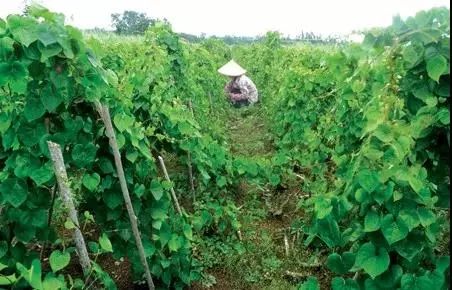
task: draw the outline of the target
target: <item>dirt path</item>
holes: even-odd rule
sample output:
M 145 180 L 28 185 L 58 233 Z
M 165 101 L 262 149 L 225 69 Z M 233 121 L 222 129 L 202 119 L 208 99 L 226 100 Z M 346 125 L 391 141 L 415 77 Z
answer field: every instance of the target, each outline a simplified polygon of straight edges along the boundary
M 274 216 L 270 213 L 266 196 L 273 194 L 262 190 L 265 185 L 251 184 L 245 180 L 240 188 L 239 196 L 236 202 L 238 207 L 241 207 L 240 220 L 242 227 L 242 244 L 244 251 L 239 257 L 231 257 L 231 261 L 227 261 L 223 268 L 214 269 L 212 273 L 218 281 L 212 289 L 295 289 L 295 285 L 283 277 L 284 266 L 288 264 L 284 244 L 284 234 L 290 226 L 290 221 L 282 216 Z M 228 141 L 231 147 L 231 152 L 236 156 L 244 157 L 252 159 L 270 159 L 274 151 L 272 138 L 265 110 L 258 104 L 257 106 L 237 109 L 231 108 L 228 112 L 227 128 L 226 132 Z M 234 264 L 232 268 L 229 264 Z
M 241 225 L 242 241 L 231 243 L 242 250 L 227 254 L 216 267 L 207 271 L 214 278 L 215 284 L 208 289 L 228 289 L 233 290 L 250 289 L 283 290 L 297 289 L 297 285 L 311 275 L 317 276 L 321 285 L 326 285 L 324 281 L 328 280 L 327 274 L 318 267 L 305 267 L 305 265 L 320 263 L 309 259 L 322 255 L 313 252 L 303 246 L 303 238 L 295 232 L 291 232 L 291 223 L 302 216 L 297 206 L 299 185 L 277 190 L 265 184 L 254 184 L 248 180 L 243 180 L 235 200 L 236 206 L 240 208 L 239 217 Z M 252 159 L 270 159 L 275 151 L 268 117 L 264 108 L 259 105 L 254 107 L 236 109 L 231 107 L 227 112 L 228 118 L 225 123 L 226 129 L 226 137 L 234 156 Z M 288 271 L 302 277 L 287 276 Z M 206 289 L 198 285 L 191 289 Z

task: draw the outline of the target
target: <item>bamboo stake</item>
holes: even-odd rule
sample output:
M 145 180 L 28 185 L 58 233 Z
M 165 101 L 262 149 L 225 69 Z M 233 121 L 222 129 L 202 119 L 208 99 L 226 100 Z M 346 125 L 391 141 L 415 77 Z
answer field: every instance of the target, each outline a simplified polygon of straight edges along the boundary
M 195 190 L 194 185 L 193 173 L 192 164 L 191 152 L 189 151 L 187 151 L 188 167 L 188 171 L 190 183 L 190 187 L 192 192 L 193 192 L 193 202 L 197 201 L 196 200 L 196 198 L 194 190 Z M 189 108 L 191 112 L 192 117 L 194 118 L 194 113 L 191 99 L 189 99 Z
M 171 194 L 177 210 L 180 215 L 182 216 L 182 212 L 176 195 L 173 187 L 171 187 Z M 172 182 L 171 181 L 167 172 L 167 171 L 163 158 L 160 156 L 158 156 L 158 158 L 166 179 L 168 182 Z
M 187 151 L 188 166 L 188 170 L 190 182 L 190 186 L 192 191 L 194 191 L 194 183 L 193 174 L 192 163 L 191 152 L 189 151 Z M 193 120 L 194 118 L 194 113 L 193 108 L 192 101 L 193 100 L 189 99 L 188 106 L 190 110 Z M 193 195 L 193 199 L 195 202 L 195 195 Z
M 242 235 L 240 230 L 237 230 L 237 235 L 239 239 L 239 241 L 243 242 L 241 241 L 243 241 Z
M 106 134 L 109 139 L 109 143 L 114 155 L 115 164 L 120 184 L 121 189 L 131 224 L 132 230 L 135 240 L 141 262 L 144 268 L 147 283 L 150 290 L 154 290 L 155 288 L 150 272 L 148 264 L 146 258 L 143 246 L 139 229 L 138 230 L 137 218 L 134 212 L 128 189 L 122 164 L 121 157 L 119 150 L 110 115 L 108 107 L 99 103 L 96 103 L 97 110 L 101 116 L 106 128 Z
M 308 274 L 299 273 L 290 271 L 286 270 L 288 271 L 285 271 L 285 275 L 289 276 L 296 279 L 301 279 L 306 277 L 307 275 Z
M 285 253 L 288 258 L 289 255 L 289 245 L 288 238 L 286 233 L 284 233 L 284 239 Z
M 190 183 L 190 187 L 191 191 L 194 192 L 195 188 L 194 187 L 194 181 L 193 174 L 192 163 L 191 152 L 189 151 L 187 152 L 188 166 L 188 171 Z M 195 194 L 193 193 L 193 199 L 195 202 Z
M 80 230 L 77 211 L 73 203 L 71 191 L 69 187 L 67 174 L 60 146 L 57 144 L 50 141 L 47 141 L 48 146 L 53 164 L 55 174 L 59 188 L 60 195 L 68 211 L 69 216 L 71 220 L 74 224 L 76 226 L 73 233 L 73 237 L 76 245 L 76 251 L 79 257 L 80 264 L 83 270 L 84 274 L 88 274 L 91 266 L 91 264 L 85 242 L 82 234 Z
M 194 118 L 194 112 L 193 108 L 192 101 L 193 100 L 189 99 L 188 104 L 192 117 Z

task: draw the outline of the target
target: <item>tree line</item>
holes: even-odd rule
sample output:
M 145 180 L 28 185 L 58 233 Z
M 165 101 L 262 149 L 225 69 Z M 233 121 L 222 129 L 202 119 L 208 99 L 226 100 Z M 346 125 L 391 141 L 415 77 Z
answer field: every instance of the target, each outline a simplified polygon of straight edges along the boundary
M 149 26 L 155 24 L 158 20 L 149 17 L 144 13 L 133 11 L 125 11 L 121 14 L 117 13 L 111 14 L 112 25 L 114 28 L 114 32 L 121 35 L 143 35 Z M 239 44 L 244 44 L 263 41 L 265 39 L 265 35 L 259 36 L 234 36 L 230 35 L 222 36 L 207 36 L 203 33 L 200 35 L 195 35 L 181 32 L 179 36 L 189 42 L 193 43 L 200 42 L 208 38 L 217 39 L 221 40 L 230 45 Z M 295 37 L 281 36 L 281 42 L 284 44 L 303 42 L 310 43 L 329 44 L 342 43 L 346 41 L 343 37 L 337 36 L 324 36 L 311 32 L 300 31 L 300 34 Z M 95 29 L 88 30 L 92 32 L 106 32 L 108 30 L 96 28 Z M 164 22 L 168 22 L 165 18 Z

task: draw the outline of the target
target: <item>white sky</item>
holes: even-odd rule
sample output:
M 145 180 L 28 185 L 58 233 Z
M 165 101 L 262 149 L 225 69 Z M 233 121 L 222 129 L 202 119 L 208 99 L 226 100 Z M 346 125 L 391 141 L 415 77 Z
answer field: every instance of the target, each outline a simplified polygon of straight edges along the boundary
M 83 29 L 97 27 L 111 29 L 111 13 L 121 13 L 125 10 L 133 10 L 145 13 L 152 18 L 165 18 L 169 20 L 176 32 L 184 32 L 193 34 L 222 35 L 252 36 L 261 35 L 270 30 L 276 30 L 286 35 L 295 36 L 302 31 L 310 31 L 324 35 L 337 34 L 348 34 L 353 30 L 390 25 L 393 16 L 398 14 L 404 17 L 411 16 L 421 10 L 442 6 L 450 7 L 449 0 L 297 0 L 247 0 L 100 0 L 36 0 L 53 11 L 64 13 L 68 23 Z M 27 0 L 0 0 L 0 18 L 4 18 L 9 14 L 21 12 Z

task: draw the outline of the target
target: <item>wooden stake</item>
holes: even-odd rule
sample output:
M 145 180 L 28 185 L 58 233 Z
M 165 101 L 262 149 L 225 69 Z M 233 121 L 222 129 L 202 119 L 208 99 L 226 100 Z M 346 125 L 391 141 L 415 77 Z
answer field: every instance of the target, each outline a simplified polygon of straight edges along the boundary
M 182 212 L 176 195 L 173 187 L 170 188 L 173 201 L 179 214 L 182 216 Z M 167 172 L 166 166 L 165 166 L 163 158 L 160 156 L 158 156 L 159 161 L 165 176 L 165 177 L 168 182 L 172 182 L 171 181 Z
M 88 274 L 91 267 L 91 264 L 85 242 L 79 226 L 78 215 L 73 202 L 71 191 L 69 187 L 67 174 L 60 146 L 57 144 L 47 140 L 47 143 L 53 163 L 54 171 L 57 181 L 59 187 L 59 191 L 62 199 L 68 211 L 69 216 L 74 225 L 76 226 L 74 230 L 73 236 L 76 246 L 76 251 L 78 255 L 81 267 L 82 267 L 84 274 Z
M 188 170 L 190 185 L 191 190 L 193 193 L 193 202 L 197 201 L 196 200 L 196 198 L 194 190 L 195 190 L 194 185 L 193 173 L 192 164 L 191 152 L 189 151 L 187 151 L 188 166 Z M 194 113 L 191 99 L 189 99 L 189 101 L 188 105 L 191 112 L 191 114 L 194 120 Z
M 296 279 L 302 279 L 306 277 L 307 275 L 308 274 L 299 273 L 290 271 L 286 270 L 288 271 L 285 271 L 285 275 L 289 276 Z
M 139 229 L 138 230 L 137 218 L 134 212 L 128 189 L 122 164 L 121 157 L 119 150 L 110 115 L 108 107 L 99 103 L 96 103 L 96 107 L 98 111 L 101 116 L 106 128 L 106 134 L 109 139 L 109 143 L 114 155 L 115 164 L 120 184 L 121 189 L 126 206 L 133 233 L 141 262 L 144 268 L 147 283 L 150 290 L 154 290 L 155 288 L 150 272 L 148 264 L 146 258 L 143 246 Z
M 194 119 L 194 112 L 193 108 L 192 101 L 193 100 L 189 99 L 188 104 L 188 106 L 190 110 L 192 116 Z
M 284 233 L 284 239 L 285 253 L 288 258 L 289 255 L 289 245 L 288 238 L 286 233 Z
M 194 190 L 195 190 L 194 183 L 193 172 L 192 165 L 191 152 L 189 151 L 187 151 L 188 166 L 188 170 L 190 185 L 191 190 L 193 193 L 193 201 L 195 201 L 195 197 Z
M 237 230 L 237 235 L 239 239 L 239 241 L 243 242 L 241 241 L 243 241 L 242 235 L 240 230 Z

